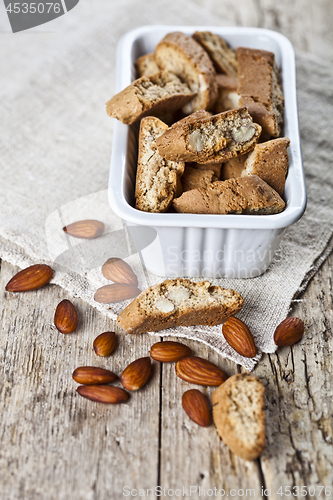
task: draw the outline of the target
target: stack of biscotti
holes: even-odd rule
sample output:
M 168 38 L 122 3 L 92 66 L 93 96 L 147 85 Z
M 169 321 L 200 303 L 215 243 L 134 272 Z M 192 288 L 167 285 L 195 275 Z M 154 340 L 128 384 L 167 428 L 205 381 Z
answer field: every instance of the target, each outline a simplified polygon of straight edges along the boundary
M 289 139 L 285 137 L 279 138 L 283 125 L 283 109 L 284 103 L 279 74 L 273 52 L 243 47 L 232 48 L 222 37 L 208 31 L 196 31 L 191 37 L 181 32 L 168 33 L 158 44 L 153 52 L 141 56 L 136 60 L 137 80 L 107 102 L 107 113 L 128 125 L 141 120 L 138 142 L 139 147 L 135 195 L 136 209 L 159 214 L 171 210 L 178 212 L 214 214 L 254 214 L 261 215 L 278 213 L 286 207 L 282 198 L 288 169 L 288 153 Z

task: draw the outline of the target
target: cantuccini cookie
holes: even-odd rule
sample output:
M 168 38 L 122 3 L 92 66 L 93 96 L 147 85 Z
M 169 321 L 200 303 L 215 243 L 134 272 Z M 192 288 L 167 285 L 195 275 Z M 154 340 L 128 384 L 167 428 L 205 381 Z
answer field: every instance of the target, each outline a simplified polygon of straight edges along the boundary
M 213 419 L 219 434 L 223 441 L 230 449 L 234 453 L 238 456 L 246 460 L 254 460 L 258 458 L 264 450 L 265 440 L 264 386 L 259 378 L 245 374 L 237 374 L 232 376 L 228 379 L 214 391 L 212 395 L 213 413 Z
M 151 76 L 161 71 L 161 69 L 157 64 L 156 62 L 154 53 L 149 53 L 138 58 L 135 63 L 136 68 L 138 77 L 145 76 Z
M 258 124 L 254 123 L 246 108 L 239 108 L 198 120 L 191 123 L 181 123 L 175 124 L 157 139 L 157 146 L 161 156 L 174 161 L 178 160 L 192 162 L 204 163 L 225 161 L 234 156 L 245 153 L 250 150 L 253 149 L 259 138 L 261 132 L 261 128 Z
M 215 176 L 214 171 L 206 169 L 205 170 L 194 168 L 190 166 L 186 165 L 184 173 L 181 178 L 182 190 L 183 192 L 202 187 L 203 189 L 209 185 L 213 182 L 217 180 Z
M 168 126 L 156 117 L 146 117 L 142 119 L 140 126 L 138 162 L 135 193 L 136 201 L 136 208 L 143 211 L 157 213 L 165 212 L 170 206 L 180 184 L 179 180 L 184 171 L 185 164 L 182 162 L 169 161 L 160 156 L 156 147 L 156 138 L 166 130 Z
M 285 207 L 285 203 L 275 190 L 257 176 L 253 176 L 241 177 L 224 181 L 217 181 L 211 184 L 206 188 L 200 188 L 185 192 L 178 198 L 174 199 L 173 206 L 177 212 L 197 214 L 242 214 L 265 215 L 280 213 Z
M 174 111 L 180 108 L 192 98 L 194 94 L 189 88 L 187 84 L 183 83 L 179 78 L 171 73 L 165 72 L 161 72 L 148 77 L 144 76 L 136 80 L 106 103 L 107 114 L 112 117 L 116 118 L 126 124 L 131 124 L 147 115 L 158 116 L 162 115 L 167 112 Z
M 187 163 L 187 165 L 200 170 L 211 170 L 214 172 L 214 176 L 213 181 L 220 180 L 221 178 L 221 173 L 222 163 L 208 163 L 202 164 L 194 162 L 189 162 L 191 163 Z
M 287 149 L 291 141 L 286 137 L 275 139 L 262 143 L 256 145 L 253 151 L 250 152 L 245 161 L 244 168 L 241 173 L 241 176 L 256 175 L 262 179 L 282 196 L 283 195 L 288 168 L 289 159 Z
M 230 76 L 237 77 L 237 58 L 235 50 L 221 37 L 208 31 L 202 32 L 196 31 L 193 36 L 193 37 L 208 53 L 218 73 L 223 73 Z
M 240 107 L 239 102 L 239 96 L 237 92 L 238 84 L 238 78 L 222 74 L 217 74 L 218 92 L 218 96 L 214 106 L 214 113 L 218 113 L 233 109 Z
M 229 317 L 235 314 L 242 308 L 244 300 L 240 294 L 233 290 L 211 285 L 208 281 L 194 283 L 187 279 L 168 279 L 160 284 L 154 285 L 144 291 L 121 312 L 117 319 L 118 324 L 129 333 L 136 334 L 153 331 L 158 331 L 166 328 L 178 326 L 205 325 L 213 326 L 222 323 Z
M 175 74 L 183 81 L 187 83 L 189 87 L 196 95 L 187 105 L 183 107 L 183 111 L 188 114 L 201 109 L 210 109 L 213 105 L 217 97 L 217 92 L 216 73 L 211 60 L 205 50 L 192 38 L 181 32 L 174 32 L 166 35 L 160 43 L 155 47 L 155 56 L 157 64 L 162 68 Z
M 222 180 L 228 180 L 226 179 L 241 177 L 244 167 L 247 156 L 247 154 L 245 154 L 235 157 L 234 157 L 222 164 L 221 179 Z
M 247 107 L 255 122 L 259 123 L 262 127 L 264 133 L 274 137 L 278 137 L 280 133 L 283 122 L 283 118 L 284 100 L 282 90 L 279 81 L 279 76 L 273 52 L 261 50 L 239 47 L 237 48 L 238 66 L 238 73 L 239 83 L 237 92 L 240 96 L 240 105 Z

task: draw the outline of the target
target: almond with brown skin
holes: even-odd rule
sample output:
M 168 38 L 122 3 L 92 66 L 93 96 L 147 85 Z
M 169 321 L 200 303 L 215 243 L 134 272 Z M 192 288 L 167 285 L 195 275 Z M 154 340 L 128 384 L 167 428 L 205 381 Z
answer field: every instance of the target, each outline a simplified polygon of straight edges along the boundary
M 61 333 L 66 334 L 71 333 L 75 331 L 78 325 L 78 315 L 76 310 L 73 304 L 69 300 L 65 299 L 59 303 L 56 309 L 54 317 L 54 323 L 56 327 Z
M 77 383 L 87 385 L 95 385 L 106 384 L 111 383 L 118 379 L 118 376 L 112 372 L 103 368 L 87 366 L 82 366 L 84 367 L 79 367 L 74 370 L 72 377 Z
M 123 372 L 121 376 L 121 382 L 125 388 L 131 391 L 135 391 L 141 389 L 147 382 L 149 378 L 151 371 L 151 361 L 149 357 L 144 357 L 136 360 L 127 366 Z
M 88 385 L 81 385 L 76 390 L 80 395 L 92 401 L 99 402 L 107 404 L 118 404 L 126 402 L 128 400 L 129 394 L 123 389 L 118 387 L 98 385 L 86 386 Z
M 53 271 L 51 267 L 47 265 L 40 264 L 36 264 L 25 269 L 17 273 L 6 285 L 5 289 L 10 292 L 21 292 L 34 290 L 42 287 L 48 283 L 52 279 L 53 275 Z
M 194 422 L 203 427 L 208 427 L 211 423 L 211 412 L 208 401 L 205 395 L 200 391 L 196 389 L 192 389 L 185 392 L 182 397 L 182 404 L 183 408 L 187 414 Z
M 276 345 L 281 346 L 290 346 L 294 344 L 299 341 L 302 337 L 304 332 L 304 324 L 302 320 L 296 317 L 288 317 L 283 321 L 279 324 L 275 331 L 274 336 L 274 341 Z
M 241 355 L 245 357 L 252 358 L 256 355 L 257 352 L 253 336 L 246 324 L 237 318 L 233 317 L 229 317 L 225 322 L 222 327 L 222 332 L 225 338 L 225 339 L 232 348 Z
M 94 296 L 94 300 L 98 302 L 107 304 L 110 303 L 114 303 L 126 300 L 137 297 L 141 292 L 136 286 L 128 284 L 116 284 L 106 285 L 102 287 L 97 290 Z
M 63 231 L 71 236 L 82 239 L 92 239 L 102 235 L 106 226 L 101 221 L 95 220 L 87 220 L 77 221 L 68 225 L 63 228 Z
M 102 267 L 102 273 L 104 277 L 116 283 L 123 283 L 132 285 L 137 286 L 138 282 L 137 278 L 132 269 L 125 261 L 119 258 L 109 258 Z
M 150 351 L 150 355 L 154 360 L 162 362 L 172 362 L 177 361 L 183 358 L 183 357 L 190 356 L 192 353 L 191 349 L 187 346 L 181 343 L 172 341 L 165 341 L 156 343 L 152 346 Z
M 176 365 L 176 375 L 186 382 L 206 386 L 219 386 L 227 379 L 227 375 L 217 366 L 207 360 L 194 356 L 186 357 L 178 361 Z
M 96 354 L 103 357 L 108 356 L 114 351 L 116 344 L 116 336 L 115 332 L 105 332 L 96 337 L 93 343 L 93 347 Z

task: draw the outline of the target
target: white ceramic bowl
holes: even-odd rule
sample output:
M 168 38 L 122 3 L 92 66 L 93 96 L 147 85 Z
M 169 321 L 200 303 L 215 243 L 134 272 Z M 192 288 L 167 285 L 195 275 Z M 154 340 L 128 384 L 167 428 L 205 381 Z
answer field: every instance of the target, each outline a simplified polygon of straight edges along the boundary
M 117 49 L 116 93 L 129 85 L 136 77 L 134 63 L 139 56 L 153 51 L 157 43 L 169 32 L 180 31 L 190 35 L 195 31 L 210 31 L 222 36 L 234 47 L 240 46 L 268 50 L 274 52 L 277 64 L 281 72 L 285 102 L 284 135 L 290 138 L 289 157 L 289 169 L 284 192 L 287 207 L 282 213 L 273 215 L 216 215 L 165 213 L 158 214 L 139 211 L 134 208 L 135 176 L 136 172 L 138 124 L 127 126 L 115 119 L 109 183 L 109 201 L 113 211 L 126 222 L 135 245 L 147 269 L 154 274 L 165 277 L 217 277 L 250 278 L 262 274 L 268 267 L 280 242 L 284 229 L 299 219 L 305 210 L 306 202 L 306 192 L 300 145 L 297 110 L 294 50 L 289 40 L 281 34 L 270 30 L 255 28 L 184 26 L 144 26 L 126 33 L 120 40 Z

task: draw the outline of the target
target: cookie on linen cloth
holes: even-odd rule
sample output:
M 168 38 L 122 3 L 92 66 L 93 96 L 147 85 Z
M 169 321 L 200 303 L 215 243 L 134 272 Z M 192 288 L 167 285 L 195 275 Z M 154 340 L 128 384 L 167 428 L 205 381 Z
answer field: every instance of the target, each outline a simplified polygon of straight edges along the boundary
M 130 334 L 137 334 L 154 331 L 158 331 L 169 327 L 199 325 L 215 325 L 223 323 L 227 318 L 234 315 L 242 308 L 244 300 L 240 294 L 233 290 L 211 285 L 208 281 L 194 283 L 187 279 L 176 278 L 166 280 L 160 284 L 154 285 L 144 291 L 121 312 L 117 319 L 118 324 Z

